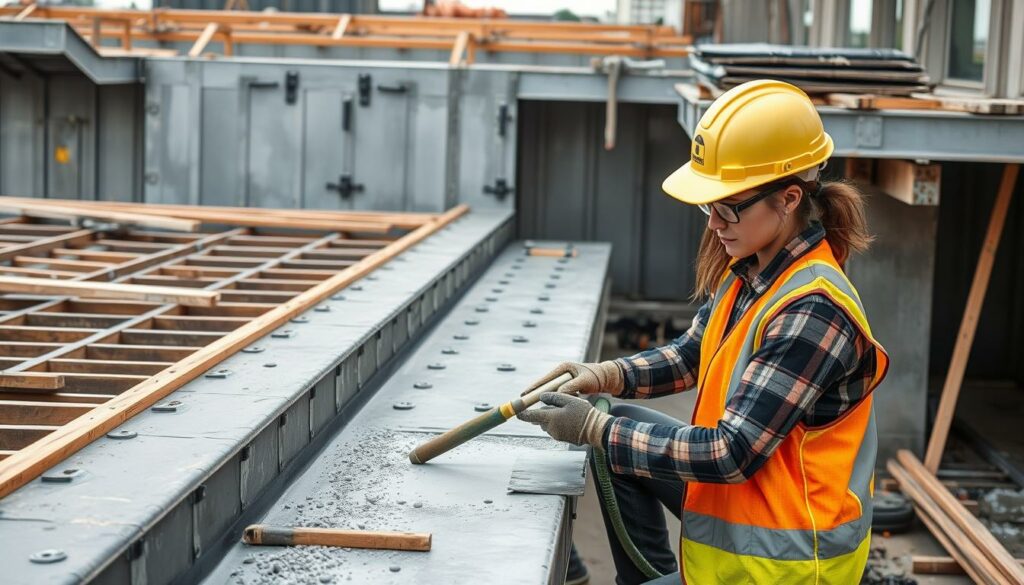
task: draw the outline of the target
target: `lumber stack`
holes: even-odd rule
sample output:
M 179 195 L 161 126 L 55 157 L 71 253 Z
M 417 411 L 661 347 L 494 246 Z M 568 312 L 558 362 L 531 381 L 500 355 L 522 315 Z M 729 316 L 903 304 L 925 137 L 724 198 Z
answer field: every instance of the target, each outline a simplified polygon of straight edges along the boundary
M 896 458 L 888 461 L 887 468 L 899 484 L 901 489 L 915 504 L 919 517 L 950 555 L 976 583 L 998 585 L 1005 584 L 1024 585 L 1024 568 L 986 528 L 983 524 L 961 505 L 957 500 L 925 466 L 908 450 L 900 450 Z
M 193 232 L 205 225 L 314 230 L 334 232 L 386 234 L 395 229 L 413 229 L 428 222 L 430 215 L 421 213 L 395 213 L 227 207 L 151 204 L 100 201 L 61 200 L 9 197 L 0 197 L 0 213 L 20 214 L 26 217 L 65 220 L 79 226 L 88 221 Z
M 927 92 L 929 80 L 922 67 L 910 56 L 900 51 L 890 49 L 815 48 L 754 43 L 750 44 L 711 44 L 697 45 L 690 56 L 690 63 L 699 81 L 711 89 L 713 93 L 723 91 L 749 81 L 760 79 L 775 79 L 796 85 L 810 95 L 821 95 L 833 93 L 860 94 L 872 94 L 882 96 L 909 96 L 912 92 Z

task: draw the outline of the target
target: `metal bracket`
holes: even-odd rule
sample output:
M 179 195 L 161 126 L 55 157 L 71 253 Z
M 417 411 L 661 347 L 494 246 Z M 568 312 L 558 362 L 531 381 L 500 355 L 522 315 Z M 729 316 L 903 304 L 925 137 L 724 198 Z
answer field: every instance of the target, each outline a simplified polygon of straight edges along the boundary
M 498 127 L 498 137 L 505 138 L 508 132 L 508 125 L 512 118 L 511 114 L 509 112 L 509 105 L 506 101 L 499 104 L 497 117 Z
M 297 100 L 297 91 L 299 83 L 299 72 L 292 70 L 294 71 L 287 71 L 285 79 L 285 100 L 286 104 L 291 105 L 295 104 Z
M 349 198 L 354 193 L 364 192 L 365 185 L 356 183 L 355 183 L 351 175 L 346 174 L 344 175 L 340 175 L 338 183 L 326 183 L 326 189 L 337 191 L 342 198 L 345 199 Z
M 505 178 L 499 178 L 495 180 L 494 185 L 485 185 L 482 191 L 486 194 L 491 194 L 496 196 L 499 200 L 503 200 L 508 195 L 514 192 L 514 187 L 508 184 Z
M 368 74 L 359 74 L 357 86 L 359 97 L 359 106 L 366 107 L 370 105 L 371 101 L 372 77 Z

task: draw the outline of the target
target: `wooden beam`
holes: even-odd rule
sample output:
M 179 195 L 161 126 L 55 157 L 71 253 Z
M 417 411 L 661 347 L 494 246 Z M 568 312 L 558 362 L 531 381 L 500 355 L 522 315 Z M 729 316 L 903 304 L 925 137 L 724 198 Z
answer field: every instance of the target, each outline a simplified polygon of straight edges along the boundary
M 55 390 L 63 388 L 65 383 L 63 375 L 47 372 L 16 372 L 12 373 L 0 372 L 0 387 L 9 388 L 40 390 Z
M 219 28 L 219 24 L 215 22 L 211 22 L 206 25 L 202 32 L 188 52 L 188 57 L 193 58 L 199 58 Z
M 85 218 L 103 220 L 103 221 L 145 226 L 182 231 L 196 231 L 200 225 L 200 221 L 155 215 L 148 215 L 101 210 L 89 210 L 75 206 L 71 203 L 67 205 L 55 204 L 40 201 L 31 203 L 14 201 L 6 197 L 0 197 L 0 211 L 12 213 L 19 213 L 26 216 L 74 221 Z
M 27 6 L 16 15 L 13 19 L 15 21 L 21 21 L 29 16 L 37 9 L 38 5 L 33 2 Z
M 91 243 L 95 233 L 91 230 L 79 230 L 54 236 L 33 242 L 8 247 L 0 248 L 0 261 L 5 261 L 20 255 L 29 255 L 40 253 L 70 245 L 83 245 Z
M 997 568 L 1002 575 L 1012 583 L 1019 585 L 1024 585 L 1024 570 L 1006 549 L 988 530 L 978 519 L 968 512 L 924 465 L 909 450 L 900 450 L 897 454 L 897 459 L 906 471 L 941 509 L 951 519 Z
M 958 575 L 965 574 L 964 568 L 954 559 L 948 556 L 938 556 L 912 555 L 912 573 L 916 575 L 933 574 L 937 574 Z M 1024 565 L 1024 558 L 1018 558 L 1017 563 Z
M 890 459 L 887 463 L 887 469 L 899 484 L 902 492 L 914 502 L 918 515 L 936 539 L 962 566 L 975 583 L 986 585 L 1002 585 L 1002 581 L 994 578 L 998 571 L 963 533 L 942 511 L 914 479 L 897 461 Z
M 876 184 L 887 194 L 898 200 L 910 205 L 922 205 L 935 206 L 939 205 L 941 178 L 941 163 L 921 164 L 911 161 L 892 159 L 878 159 L 875 177 Z
M 992 269 L 1019 169 L 1019 164 L 1006 164 L 1004 170 L 995 202 L 990 215 L 989 223 L 976 268 L 946 378 L 926 451 L 924 462 L 925 467 L 934 474 L 938 470 L 954 414 L 982 307 L 990 279 Z
M 63 425 L 86 413 L 95 408 L 95 404 L 85 403 L 36 401 L 29 399 L 20 401 L 0 400 L 0 424 L 7 425 L 20 425 L 24 424 L 45 425 Z
M 462 31 L 458 35 L 452 48 L 449 60 L 449 66 L 455 68 L 460 67 L 463 63 L 463 56 L 466 52 L 470 39 L 470 33 L 466 31 Z
M 349 25 L 352 19 L 352 14 L 343 14 L 339 19 L 331 35 L 332 39 L 340 39 L 344 36 Z
M 97 360 L 62 358 L 55 358 L 45 362 L 51 372 L 76 373 L 117 374 L 142 375 L 153 375 L 173 365 L 173 362 L 165 361 L 137 361 L 115 360 Z
M 174 303 L 190 306 L 198 306 L 207 307 L 216 305 L 220 295 L 216 291 L 195 290 L 182 288 L 114 283 L 71 281 L 58 281 L 36 278 L 0 276 L 0 291 L 45 295 L 63 295 L 90 298 L 121 299 L 144 301 L 163 304 Z
M 466 213 L 468 209 L 465 205 L 456 207 L 348 268 L 295 297 L 277 306 L 214 342 L 189 354 L 174 365 L 174 373 L 159 374 L 137 384 L 106 403 L 102 409 L 96 409 L 48 434 L 30 450 L 17 453 L 0 462 L 0 498 L 5 496 L 78 450 L 149 407 L 238 351 L 289 321 L 294 316 L 308 310 L 339 290 L 362 278 Z M 157 352 L 168 351 L 167 347 L 155 348 L 146 348 L 152 355 L 145 357 L 107 357 L 102 359 L 153 360 Z M 86 347 L 87 357 L 94 357 L 99 344 Z M 112 346 L 122 350 L 124 346 Z M 20 449 L 23 445 L 12 447 Z
M 15 425 L 7 424 L 0 424 L 0 449 L 9 450 L 20 450 L 56 431 L 60 427 L 51 425 L 27 425 L 19 424 Z M 6 459 L 3 463 L 7 463 Z

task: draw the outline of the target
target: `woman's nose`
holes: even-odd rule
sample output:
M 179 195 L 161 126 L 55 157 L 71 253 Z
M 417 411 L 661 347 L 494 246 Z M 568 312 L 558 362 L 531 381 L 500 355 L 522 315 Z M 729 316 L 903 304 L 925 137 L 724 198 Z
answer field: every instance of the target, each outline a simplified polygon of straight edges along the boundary
M 727 226 L 726 222 L 720 217 L 716 209 L 712 205 L 711 209 L 711 213 L 708 217 L 708 228 L 712 230 L 716 230 L 723 229 Z

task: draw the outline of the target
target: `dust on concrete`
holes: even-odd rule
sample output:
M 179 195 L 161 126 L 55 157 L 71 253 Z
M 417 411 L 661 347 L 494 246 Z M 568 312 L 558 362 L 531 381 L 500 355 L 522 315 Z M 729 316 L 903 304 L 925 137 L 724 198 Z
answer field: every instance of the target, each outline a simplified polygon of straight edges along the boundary
M 981 522 L 986 526 L 996 539 L 1000 541 L 1014 557 L 1024 557 L 1024 490 L 995 489 L 990 491 L 980 498 L 978 502 L 978 515 Z

